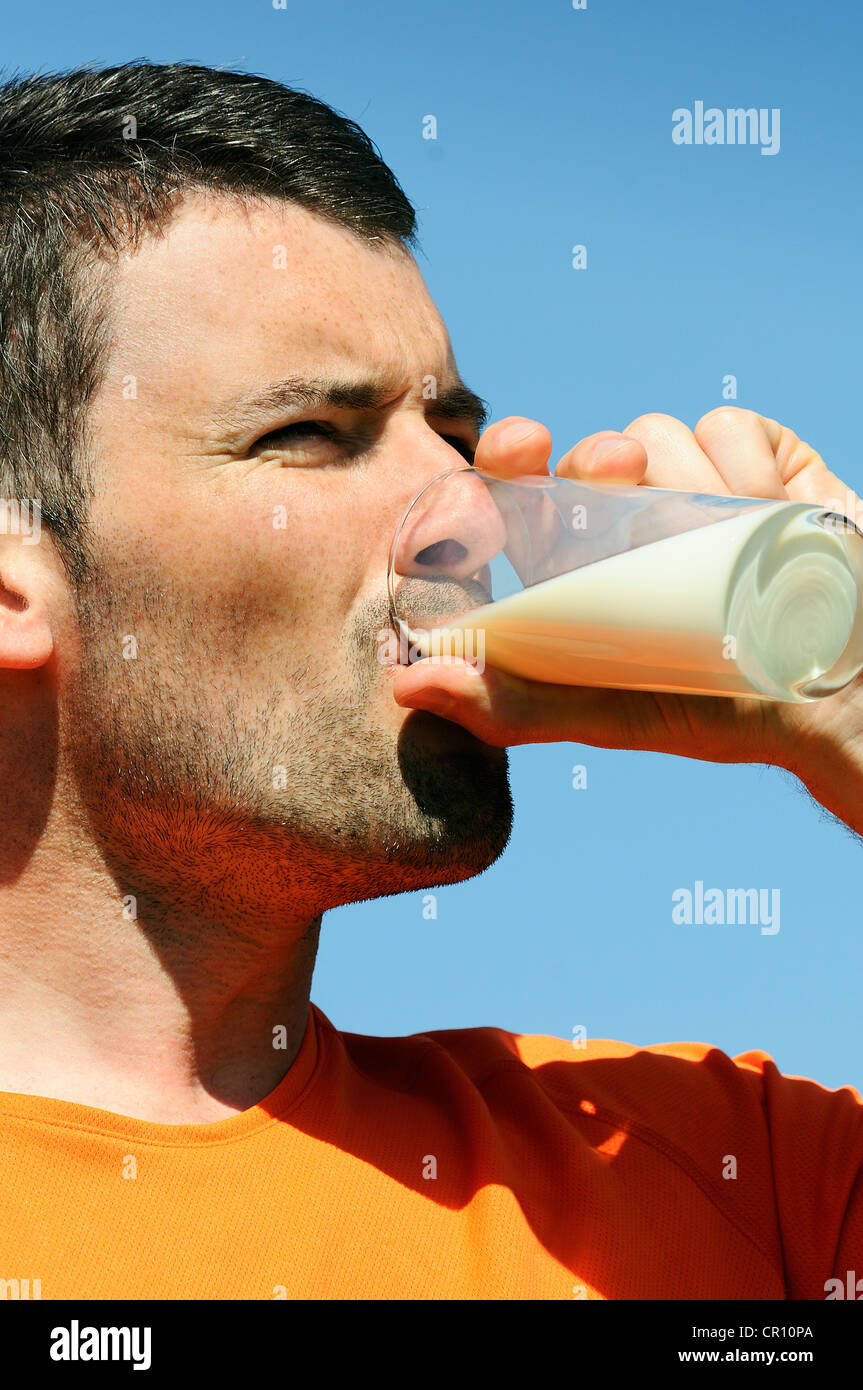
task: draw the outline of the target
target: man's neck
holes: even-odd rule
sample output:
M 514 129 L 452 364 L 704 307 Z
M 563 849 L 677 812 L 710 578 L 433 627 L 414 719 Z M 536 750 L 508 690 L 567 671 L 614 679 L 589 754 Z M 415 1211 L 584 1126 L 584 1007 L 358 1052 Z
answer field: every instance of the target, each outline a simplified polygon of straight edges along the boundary
M 160 905 L 137 897 L 134 917 L 121 887 L 94 866 L 70 865 L 37 850 L 22 876 L 0 891 L 0 1089 L 78 1103 L 156 1123 L 204 1125 L 250 1109 L 273 1091 L 295 1060 L 305 1032 L 321 918 L 294 920 L 285 912 L 276 923 L 271 911 L 254 920 L 238 920 L 236 911 L 166 914 Z

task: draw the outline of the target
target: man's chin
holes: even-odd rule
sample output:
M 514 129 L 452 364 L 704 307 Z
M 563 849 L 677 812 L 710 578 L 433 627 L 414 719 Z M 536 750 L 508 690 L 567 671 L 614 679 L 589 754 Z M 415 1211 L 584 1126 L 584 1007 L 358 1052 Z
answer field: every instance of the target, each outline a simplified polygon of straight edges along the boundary
M 429 869 L 440 855 L 440 869 L 448 865 L 453 877 L 444 881 L 456 881 L 481 871 L 497 859 L 508 843 L 513 817 L 506 750 L 485 744 L 460 725 L 424 711 L 412 711 L 400 730 L 397 753 L 402 782 L 427 830 L 424 848 L 429 860 Z

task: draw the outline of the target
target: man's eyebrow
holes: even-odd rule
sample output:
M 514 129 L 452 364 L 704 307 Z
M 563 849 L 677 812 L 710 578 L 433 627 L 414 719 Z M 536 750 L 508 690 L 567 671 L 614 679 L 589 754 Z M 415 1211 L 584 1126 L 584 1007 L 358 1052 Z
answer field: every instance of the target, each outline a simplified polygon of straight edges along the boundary
M 467 386 L 460 382 L 444 389 L 430 405 L 427 413 L 446 419 L 468 419 L 480 433 L 488 422 L 489 410 L 487 403 Z
M 361 410 L 379 409 L 393 399 L 396 393 L 392 385 L 375 379 L 343 380 L 331 377 L 304 378 L 290 377 L 270 383 L 260 391 L 236 397 L 216 407 L 211 414 L 218 429 L 237 431 L 255 427 L 262 417 L 289 409 L 326 407 Z M 429 398 L 427 413 L 446 419 L 467 419 L 480 431 L 484 428 L 489 414 L 486 402 L 463 383 L 458 382 L 444 388 L 437 396 Z

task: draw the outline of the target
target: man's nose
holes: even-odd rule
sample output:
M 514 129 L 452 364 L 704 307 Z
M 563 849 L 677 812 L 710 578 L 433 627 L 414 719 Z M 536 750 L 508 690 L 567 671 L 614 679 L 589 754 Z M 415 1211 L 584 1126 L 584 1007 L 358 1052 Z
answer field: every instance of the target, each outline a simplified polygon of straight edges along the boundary
M 444 575 L 453 579 L 468 579 L 486 566 L 503 547 L 506 540 L 506 525 L 489 487 L 478 474 L 469 468 L 451 471 L 427 484 L 408 511 L 397 534 L 393 555 L 393 568 L 396 576 L 430 577 Z

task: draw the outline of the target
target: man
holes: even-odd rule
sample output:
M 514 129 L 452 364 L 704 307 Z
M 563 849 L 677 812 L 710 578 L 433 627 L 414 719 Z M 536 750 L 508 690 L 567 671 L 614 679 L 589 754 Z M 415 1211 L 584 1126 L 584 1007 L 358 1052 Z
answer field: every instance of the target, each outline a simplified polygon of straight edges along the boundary
M 54 1298 L 825 1298 L 828 1281 L 863 1265 L 863 1108 L 856 1092 L 783 1077 L 762 1052 L 734 1060 L 702 1045 L 588 1044 L 480 1028 L 393 1039 L 341 1034 L 309 1001 L 321 914 L 338 904 L 470 878 L 502 854 L 511 828 L 505 745 L 558 739 L 787 766 L 852 829 L 861 830 L 862 683 L 812 707 L 540 686 L 461 664 L 382 665 L 376 635 L 387 626 L 386 555 L 399 516 L 424 482 L 465 458 L 501 475 L 546 471 L 552 442 L 541 424 L 513 417 L 485 429 L 483 403 L 459 380 L 451 345 L 412 256 L 414 211 L 361 130 L 311 98 L 257 77 L 190 66 L 133 65 L 11 80 L 0 92 L 2 187 L 2 389 L 4 497 L 41 503 L 41 543 L 22 526 L 0 535 L 3 778 L 9 819 L 2 849 L 0 1045 L 0 1277 Z M 811 501 L 848 495 L 816 453 L 776 422 L 745 411 L 714 411 L 694 430 L 660 415 L 583 440 L 557 464 L 569 476 Z M 421 615 L 425 581 L 410 580 Z

